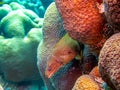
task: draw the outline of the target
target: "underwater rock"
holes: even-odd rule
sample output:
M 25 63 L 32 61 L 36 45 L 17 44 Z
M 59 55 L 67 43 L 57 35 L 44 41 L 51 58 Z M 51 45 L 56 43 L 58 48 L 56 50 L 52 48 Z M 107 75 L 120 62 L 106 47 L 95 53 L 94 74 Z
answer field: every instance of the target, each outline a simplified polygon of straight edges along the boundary
M 104 81 L 114 90 L 120 90 L 120 33 L 116 33 L 118 34 L 115 34 L 108 39 L 105 43 L 101 51 L 100 50 L 99 60 L 99 64 L 98 62 L 100 73 Z
M 60 13 L 64 23 L 64 26 L 67 31 L 73 39 L 78 40 L 78 41 L 84 43 L 82 44 L 94 45 L 98 43 L 103 39 L 103 34 L 102 36 L 101 32 L 103 28 L 104 22 L 105 24 L 103 16 L 99 11 L 96 4 L 95 0 L 73 0 L 75 1 L 67 0 L 55 0 L 57 7 Z
M 96 66 L 97 66 L 97 61 L 96 57 L 92 54 L 89 54 L 83 57 L 82 71 L 84 74 L 89 74 L 92 69 Z
M 34 27 L 38 27 L 39 26 L 35 23 L 26 15 L 20 10 L 14 10 L 16 11 L 12 11 L 1 20 L 1 30 L 6 38 L 19 37 L 23 37 L 28 33 L 30 29 Z
M 43 35 L 44 35 L 43 39 L 39 45 L 38 47 L 38 51 L 37 54 L 38 60 L 37 64 L 41 75 L 48 89 L 49 90 L 71 90 L 77 78 L 82 74 L 81 71 L 80 67 L 79 66 L 79 61 L 75 60 L 69 63 L 63 67 L 55 74 L 54 75 L 53 77 L 49 78 L 46 77 L 45 72 L 48 60 L 50 60 L 50 58 L 52 54 L 53 49 L 54 47 L 58 42 L 65 34 L 66 33 L 63 27 L 63 23 L 58 11 L 56 7 L 55 3 L 52 3 L 47 9 L 45 14 L 43 26 Z
M 105 11 L 105 15 L 108 22 L 112 27 L 115 31 L 116 33 L 116 30 L 120 31 L 120 12 L 119 14 L 120 10 L 120 5 L 119 7 L 120 3 L 120 0 L 103 0 L 104 4 Z
M 100 89 L 99 85 L 95 82 L 91 76 L 87 75 L 83 75 L 79 77 L 76 82 L 73 88 L 71 89 L 74 90 L 100 90 Z
M 39 73 L 36 63 L 37 61 L 37 49 L 38 45 L 42 38 L 42 32 L 41 27 L 39 23 L 40 21 L 42 26 L 43 19 L 39 19 L 39 21 L 35 22 L 33 21 L 40 17 L 30 10 L 24 9 L 18 9 L 20 10 L 15 10 L 11 11 L 5 16 L 2 19 L 0 23 L 0 60 L 0 72 L 3 76 L 5 80 L 13 82 L 18 82 L 36 80 L 41 79 Z M 34 15 L 36 16 L 31 16 Z M 29 15 L 30 14 L 32 15 Z

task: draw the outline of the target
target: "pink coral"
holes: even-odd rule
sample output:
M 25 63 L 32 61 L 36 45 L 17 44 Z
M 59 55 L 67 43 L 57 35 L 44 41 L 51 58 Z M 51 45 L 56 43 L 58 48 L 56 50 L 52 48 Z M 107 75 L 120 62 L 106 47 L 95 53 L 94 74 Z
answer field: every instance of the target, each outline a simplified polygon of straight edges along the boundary
M 101 51 L 100 50 L 99 60 L 99 64 L 98 62 L 99 66 L 100 72 L 103 79 L 104 80 L 105 80 L 110 87 L 114 89 L 112 90 L 120 90 L 120 33 L 118 33 L 114 35 L 109 38 L 105 43 Z
M 120 30 L 120 5 L 119 7 L 120 3 L 120 0 L 102 0 L 104 1 L 105 13 L 106 18 L 109 24 L 114 28 L 115 32 L 118 30 L 119 32 Z

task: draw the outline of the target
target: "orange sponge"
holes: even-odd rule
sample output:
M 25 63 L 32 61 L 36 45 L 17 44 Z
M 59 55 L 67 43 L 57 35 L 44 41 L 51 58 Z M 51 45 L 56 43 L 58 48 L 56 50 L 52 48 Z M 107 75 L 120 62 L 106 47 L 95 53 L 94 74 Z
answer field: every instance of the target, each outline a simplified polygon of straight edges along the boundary
M 100 90 L 100 88 L 96 82 L 92 79 L 93 78 L 88 75 L 83 75 L 79 77 L 76 82 L 72 90 Z
M 64 23 L 64 26 L 67 31 L 70 35 L 71 37 L 85 44 L 92 45 L 97 43 L 101 41 L 103 37 L 101 33 L 102 29 L 103 29 L 104 21 L 102 14 L 99 13 L 99 9 L 97 7 L 95 0 L 55 0 L 56 2 L 56 4 L 61 15 Z

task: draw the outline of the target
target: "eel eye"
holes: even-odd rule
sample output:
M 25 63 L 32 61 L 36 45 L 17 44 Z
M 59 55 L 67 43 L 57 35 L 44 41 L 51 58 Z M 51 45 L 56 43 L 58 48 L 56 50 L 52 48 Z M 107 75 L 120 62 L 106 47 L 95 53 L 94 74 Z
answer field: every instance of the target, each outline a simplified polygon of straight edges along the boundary
M 71 54 L 73 52 L 69 51 L 68 50 L 68 54 Z

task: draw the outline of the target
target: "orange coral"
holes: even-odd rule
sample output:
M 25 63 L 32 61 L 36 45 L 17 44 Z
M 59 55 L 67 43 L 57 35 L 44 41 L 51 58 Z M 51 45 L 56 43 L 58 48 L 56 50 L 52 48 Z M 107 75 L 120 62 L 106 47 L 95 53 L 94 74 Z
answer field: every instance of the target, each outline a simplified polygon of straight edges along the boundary
M 101 77 L 101 75 L 100 75 L 98 66 L 96 66 L 96 68 L 95 66 L 89 74 L 90 76 L 95 77 Z
M 99 13 L 99 9 L 97 8 L 95 0 L 56 0 L 56 4 L 60 13 L 62 17 L 64 22 L 64 26 L 67 31 L 70 35 L 71 37 L 85 44 L 87 44 L 91 45 L 95 44 L 99 42 L 103 39 L 103 37 L 101 33 L 102 29 L 103 29 L 104 21 L 103 16 Z
M 89 74 L 92 78 L 93 76 L 93 78 L 96 82 L 96 84 L 97 82 L 101 89 L 104 88 L 102 86 L 104 82 L 102 79 L 101 75 L 100 74 L 98 66 L 94 67 L 93 69 Z
M 93 78 L 88 75 L 83 75 L 79 77 L 76 82 L 72 90 L 100 90 L 100 88 L 98 84 L 92 79 Z

